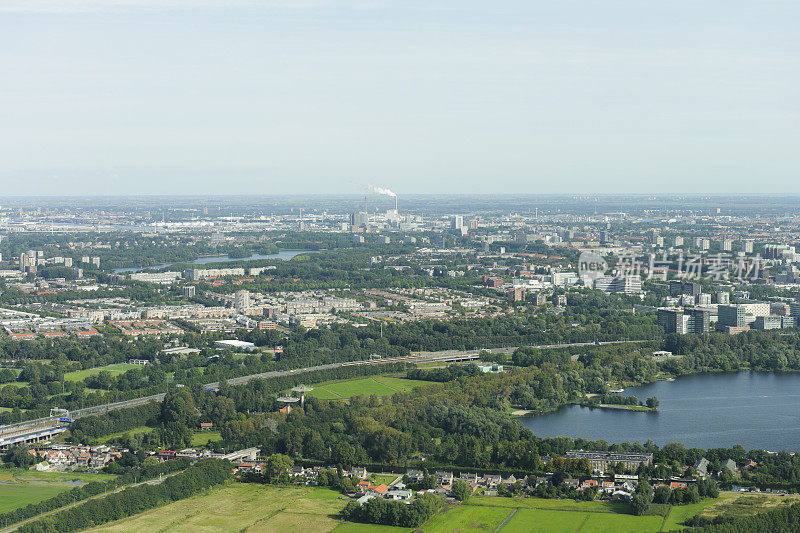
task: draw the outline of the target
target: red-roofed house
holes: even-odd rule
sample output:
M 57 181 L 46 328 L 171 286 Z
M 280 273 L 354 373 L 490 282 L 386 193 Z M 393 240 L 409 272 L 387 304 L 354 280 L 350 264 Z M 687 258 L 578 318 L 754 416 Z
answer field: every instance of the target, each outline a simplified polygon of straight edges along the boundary
M 371 486 L 369 487 L 369 491 L 380 495 L 384 495 L 388 490 L 389 488 L 386 484 L 381 484 L 376 486 Z

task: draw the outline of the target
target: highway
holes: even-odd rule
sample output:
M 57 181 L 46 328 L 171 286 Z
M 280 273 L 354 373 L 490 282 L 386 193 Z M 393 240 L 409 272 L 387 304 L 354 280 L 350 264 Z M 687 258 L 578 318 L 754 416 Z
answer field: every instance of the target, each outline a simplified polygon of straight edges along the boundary
M 333 363 L 289 370 L 274 371 L 232 378 L 226 380 L 229 385 L 241 385 L 255 379 L 269 379 L 348 366 L 386 364 L 400 362 L 406 362 L 414 364 L 436 362 L 462 362 L 478 360 L 481 350 L 496 354 L 511 354 L 517 347 L 501 347 L 469 350 L 453 350 L 433 352 L 412 352 L 410 356 Z M 35 442 L 34 437 L 60 426 L 58 415 L 6 425 L 0 427 L 0 448 L 22 441 Z M 76 419 L 97 414 L 107 413 L 112 410 L 140 405 L 153 401 L 159 402 L 164 399 L 165 393 L 70 411 L 70 418 Z M 560 348 L 597 345 L 595 342 L 574 343 L 530 346 L 537 349 Z M 602 342 L 602 345 L 647 342 L 649 340 L 633 340 L 629 341 L 614 341 Z M 205 389 L 216 390 L 220 387 L 219 381 L 205 384 Z M 21 438 L 31 435 L 31 440 Z

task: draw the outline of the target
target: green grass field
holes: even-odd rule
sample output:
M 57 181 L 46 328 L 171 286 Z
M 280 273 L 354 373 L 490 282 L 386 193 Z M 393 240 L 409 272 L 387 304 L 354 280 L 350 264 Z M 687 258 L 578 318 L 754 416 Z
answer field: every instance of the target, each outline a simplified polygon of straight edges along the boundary
M 222 440 L 222 438 L 219 431 L 202 431 L 193 433 L 190 446 L 195 447 L 202 447 L 208 444 L 209 442 Z
M 590 513 L 583 513 L 527 509 L 519 509 L 502 529 L 503 533 L 544 533 L 577 531 L 583 525 Z
M 376 485 L 382 483 L 388 485 L 400 476 L 396 474 L 371 474 L 371 482 Z
M 118 372 L 124 372 L 138 367 L 138 366 L 125 363 L 118 363 L 105 366 L 70 372 L 65 374 L 64 377 L 65 381 L 81 381 L 89 376 L 97 374 L 102 371 L 108 371 L 113 373 Z
M 719 499 L 706 499 L 698 503 L 683 505 L 671 506 L 669 513 L 664 521 L 663 527 L 663 531 L 679 530 L 685 526 L 684 521 L 699 513 L 706 508 L 730 499 L 731 494 L 720 494 Z
M 104 436 L 99 438 L 98 442 L 102 444 L 110 441 L 114 439 L 122 436 L 126 434 L 135 434 L 142 433 L 142 434 L 151 432 L 154 428 L 146 426 L 141 426 L 127 430 L 115 433 Z
M 47 483 L 49 484 L 0 484 L 0 512 L 4 513 L 22 507 L 48 499 L 62 492 L 73 488 L 69 485 L 65 484 Z
M 400 391 L 407 391 L 419 386 L 429 385 L 430 382 L 385 376 L 372 376 L 374 377 L 361 378 L 353 380 L 331 382 L 314 385 L 314 390 L 308 394 L 321 399 L 345 399 L 359 394 L 368 395 L 390 395 Z
M 723 493 L 718 500 L 711 500 L 709 504 L 693 510 L 686 518 L 698 513 L 709 518 L 720 515 L 725 517 L 732 518 L 747 516 L 791 505 L 800 502 L 800 495 L 795 494 L 729 493 Z
M 330 489 L 293 486 L 275 486 L 237 483 L 233 482 L 188 499 L 180 501 L 116 522 L 103 525 L 91 530 L 97 532 L 157 531 L 162 532 L 210 532 L 215 531 L 333 533 L 435 533 L 496 531 L 504 521 L 508 520 L 499 531 L 503 533 L 655 533 L 681 529 L 684 520 L 704 510 L 729 505 L 742 496 L 736 494 L 724 494 L 718 499 L 709 499 L 697 504 L 672 507 L 666 519 L 661 516 L 634 516 L 628 513 L 628 504 L 618 503 L 474 496 L 462 505 L 452 506 L 416 529 L 341 522 L 337 515 L 348 500 Z M 785 504 L 786 496 L 753 495 L 753 507 L 767 508 Z M 16 495 L 9 494 L 6 500 L 14 499 L 17 506 L 31 503 L 32 493 Z
M 0 388 L 11 385 L 12 386 L 16 387 L 17 388 L 26 387 L 30 386 L 28 382 L 24 382 L 16 381 L 15 382 L 11 382 L 0 384 Z
M 457 531 L 483 531 L 494 532 L 514 510 L 501 507 L 458 505 L 434 517 L 420 528 L 424 533 L 447 533 Z
M 338 493 L 327 489 L 306 487 L 280 487 L 254 484 L 232 483 L 221 487 L 210 490 L 200 495 L 173 503 L 123 520 L 103 525 L 91 530 L 95 532 L 120 532 L 143 531 L 176 532 L 204 532 L 221 531 L 328 533 L 341 523 L 335 516 L 344 506 L 346 502 Z
M 27 505 L 45 500 L 76 486 L 75 481 L 87 482 L 92 481 L 103 481 L 114 478 L 116 476 L 104 474 L 100 475 L 81 473 L 40 472 L 20 469 L 0 470 L 0 512 L 7 512 Z
M 721 504 L 730 499 L 730 495 L 723 494 L 719 499 L 707 499 L 696 504 L 681 506 L 672 506 L 665 520 L 662 516 L 643 516 L 639 517 L 628 514 L 629 506 L 623 503 L 592 501 L 594 502 L 579 502 L 572 500 L 557 500 L 530 498 L 523 499 L 473 496 L 464 506 L 475 507 L 518 509 L 514 515 L 502 529 L 502 533 L 543 532 L 572 532 L 585 531 L 614 533 L 619 532 L 631 532 L 652 533 L 681 529 L 685 520 L 707 508 Z
M 67 483 L 73 481 L 81 481 L 85 482 L 98 481 L 107 481 L 115 478 L 116 476 L 112 474 L 104 474 L 69 472 L 43 472 L 32 470 L 18 469 L 13 469 L 0 471 L 0 483 L 18 483 L 41 482 L 60 482 Z
M 663 520 L 661 516 L 648 516 L 638 517 L 628 514 L 628 505 L 619 503 L 601 502 L 577 502 L 573 500 L 556 500 L 529 498 L 519 499 L 515 498 L 477 497 L 470 498 L 462 508 L 474 508 L 473 516 L 478 523 L 484 517 L 483 521 L 492 524 L 491 520 L 500 514 L 505 518 L 513 511 L 514 514 L 500 531 L 513 533 L 534 532 L 548 533 L 553 532 L 566 533 L 584 531 L 616 533 L 625 532 L 655 533 L 659 531 Z M 423 527 L 423 531 L 428 531 L 427 527 Z
M 468 500 L 465 505 L 474 505 L 513 508 L 532 508 L 550 510 L 594 512 L 620 513 L 621 514 L 628 513 L 629 505 L 625 503 L 598 501 L 586 502 L 564 499 L 515 498 L 494 497 L 480 496 L 474 496 Z

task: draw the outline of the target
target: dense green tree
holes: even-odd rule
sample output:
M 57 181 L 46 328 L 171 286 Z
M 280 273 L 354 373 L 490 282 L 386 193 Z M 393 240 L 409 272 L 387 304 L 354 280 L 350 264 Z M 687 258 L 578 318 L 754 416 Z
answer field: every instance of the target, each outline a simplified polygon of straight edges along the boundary
M 465 501 L 471 496 L 472 492 L 472 488 L 468 482 L 463 480 L 458 480 L 453 483 L 451 490 L 453 497 L 460 501 Z

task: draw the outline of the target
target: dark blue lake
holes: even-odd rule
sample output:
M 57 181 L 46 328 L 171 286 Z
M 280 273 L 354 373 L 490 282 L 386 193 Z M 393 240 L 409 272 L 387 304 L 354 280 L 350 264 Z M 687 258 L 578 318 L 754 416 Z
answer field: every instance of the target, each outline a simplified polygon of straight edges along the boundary
M 739 372 L 685 376 L 670 382 L 663 381 L 640 387 L 631 387 L 625 390 L 624 395 L 636 395 L 641 401 L 653 395 L 659 397 L 660 405 L 658 412 L 638 412 L 604 409 L 594 409 L 573 405 L 548 414 L 523 418 L 522 423 L 540 437 L 568 436 L 607 441 L 611 443 L 652 440 L 660 446 L 670 442 L 681 442 L 688 447 L 713 448 L 741 444 L 746 449 L 758 448 L 775 451 L 800 451 L 800 373 L 769 373 Z

